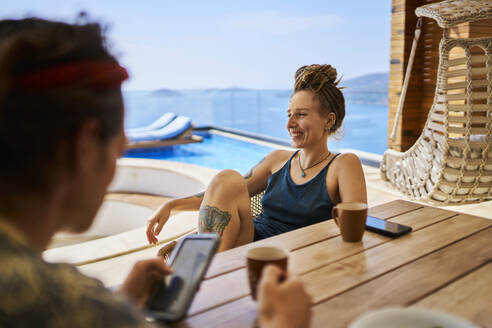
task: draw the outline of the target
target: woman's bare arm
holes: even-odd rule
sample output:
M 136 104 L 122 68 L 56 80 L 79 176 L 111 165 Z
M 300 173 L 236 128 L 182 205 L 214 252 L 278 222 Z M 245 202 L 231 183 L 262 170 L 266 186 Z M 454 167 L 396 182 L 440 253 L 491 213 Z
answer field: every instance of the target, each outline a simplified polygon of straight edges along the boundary
M 188 197 L 176 199 L 171 200 L 167 202 L 174 212 L 176 210 L 179 211 L 189 211 L 198 210 L 200 207 L 205 191 L 204 191 Z
M 340 202 L 358 202 L 367 203 L 367 193 L 364 173 L 359 158 L 354 154 L 349 153 L 341 155 L 338 159 L 337 167 L 338 193 L 340 197 Z
M 189 210 L 187 211 L 199 210 L 202 200 L 203 200 L 204 192 L 202 192 L 195 195 L 189 197 L 171 200 L 166 202 L 154 213 L 152 217 L 149 221 L 146 233 L 149 243 L 154 244 L 158 243 L 157 236 L 161 232 L 162 228 L 169 218 L 172 212 L 179 210 L 184 211 Z
M 256 165 L 244 176 L 245 181 L 246 180 L 250 197 L 255 195 L 265 190 L 267 185 L 268 179 L 272 174 L 274 172 L 280 168 L 290 156 L 292 153 L 284 150 L 276 150 L 271 152 Z

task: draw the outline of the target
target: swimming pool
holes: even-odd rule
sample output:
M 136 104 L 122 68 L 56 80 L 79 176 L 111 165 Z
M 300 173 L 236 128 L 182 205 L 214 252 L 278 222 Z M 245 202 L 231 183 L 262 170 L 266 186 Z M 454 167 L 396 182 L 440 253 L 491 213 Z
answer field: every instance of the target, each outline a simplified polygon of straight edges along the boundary
M 177 90 L 166 92 L 138 91 L 130 91 L 124 92 L 125 104 L 125 128 L 141 127 L 149 124 L 167 112 L 171 112 L 192 118 L 195 127 L 206 127 L 211 126 L 267 136 L 290 142 L 290 137 L 286 129 L 287 115 L 286 111 L 288 106 L 291 90 L 236 90 L 209 89 L 205 90 Z M 342 140 L 330 139 L 330 149 L 355 149 L 371 153 L 382 155 L 387 148 L 387 136 L 388 106 L 382 104 L 358 103 L 361 101 L 371 101 L 372 93 L 360 94 L 357 99 L 347 97 L 346 116 L 341 130 Z
M 163 147 L 128 150 L 123 157 L 136 158 L 162 159 L 199 165 L 219 170 L 228 169 L 234 169 L 244 175 L 246 173 L 263 158 L 276 148 L 251 143 L 234 138 L 226 137 L 222 135 L 205 131 L 197 131 L 193 133 L 203 137 L 203 142 L 199 143 Z

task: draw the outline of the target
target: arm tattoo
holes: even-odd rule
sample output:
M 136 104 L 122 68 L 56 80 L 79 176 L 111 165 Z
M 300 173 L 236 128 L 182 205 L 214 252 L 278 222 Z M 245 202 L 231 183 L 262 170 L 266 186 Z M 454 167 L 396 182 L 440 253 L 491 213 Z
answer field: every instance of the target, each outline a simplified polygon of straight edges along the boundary
M 199 216 L 199 233 L 214 232 L 218 233 L 220 237 L 222 237 L 224 230 L 230 222 L 231 216 L 228 212 L 224 211 L 212 206 L 205 205 L 200 207 Z
M 259 161 L 261 162 L 259 162 L 247 173 L 246 174 L 244 177 L 245 180 L 246 178 L 246 180 L 250 178 L 253 174 L 254 169 L 260 165 L 265 159 L 267 157 L 264 157 L 264 158 Z

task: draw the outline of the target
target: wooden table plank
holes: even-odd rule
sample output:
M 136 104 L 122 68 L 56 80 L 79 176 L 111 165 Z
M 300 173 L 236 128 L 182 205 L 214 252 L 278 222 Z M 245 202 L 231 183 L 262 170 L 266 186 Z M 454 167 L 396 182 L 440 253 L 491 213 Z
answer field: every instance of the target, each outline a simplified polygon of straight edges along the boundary
M 313 327 L 323 327 L 328 320 L 333 327 L 345 327 L 360 314 L 387 306 L 406 306 L 418 300 L 476 268 L 481 267 L 484 263 L 488 263 L 492 258 L 490 243 L 492 239 L 492 227 L 480 232 L 433 253 L 407 265 L 324 302 L 313 308 Z M 449 301 L 445 298 L 440 298 L 445 304 Z M 490 287 L 488 287 L 489 295 L 487 296 L 490 301 Z M 476 298 L 481 301 L 487 298 Z M 452 308 L 450 312 L 457 313 Z M 466 317 L 474 319 L 471 315 Z
M 492 265 L 490 257 L 492 253 L 489 246 L 489 264 L 483 266 L 479 269 L 460 279 L 446 287 L 414 304 L 414 306 L 429 308 L 452 313 L 465 318 L 484 327 L 492 327 Z M 489 237 L 489 245 L 492 239 Z M 475 256 L 474 253 L 469 259 Z
M 249 295 L 250 293 L 246 268 L 241 269 L 230 272 L 215 279 L 206 280 L 201 283 L 200 290 L 197 292 L 188 312 L 188 316 L 196 315 L 196 314 L 224 304 Z
M 206 275 L 206 279 L 228 272 L 245 267 L 245 257 L 248 249 L 259 246 L 272 245 L 283 248 L 289 251 L 330 238 L 334 237 L 340 234 L 338 227 L 330 220 L 303 228 L 303 234 L 299 235 L 296 230 L 289 232 L 249 244 L 220 253 L 215 256 Z
M 333 238 L 302 248 L 291 254 L 289 265 L 289 269 L 296 274 L 303 274 L 336 261 L 362 252 L 371 248 L 393 240 L 393 239 L 370 232 L 366 231 L 363 237 L 363 246 L 359 243 L 347 243 L 342 241 L 341 237 Z M 457 213 L 442 211 L 440 209 L 428 207 L 422 207 L 415 210 L 391 218 L 390 221 L 412 226 L 414 232 L 455 216 L 457 216 Z
M 207 280 L 202 282 L 200 289 L 196 295 L 187 315 L 191 316 L 209 309 L 243 297 L 250 294 L 246 268 L 241 268 L 212 279 Z M 388 238 L 371 233 L 366 233 L 362 243 L 343 243 L 341 238 L 333 238 L 320 243 L 321 247 L 331 251 L 324 252 L 323 249 L 308 260 L 301 258 L 305 256 L 306 252 L 300 250 L 291 252 L 289 258 L 289 271 L 295 274 L 301 274 L 312 270 L 320 266 L 328 264 L 347 257 L 352 254 L 363 252 L 365 248 L 369 248 L 388 240 Z M 306 248 L 316 247 L 313 245 Z M 331 221 L 330 224 L 335 224 Z
M 228 328 L 232 327 L 237 328 L 243 327 L 251 328 L 255 327 L 255 323 L 257 316 L 257 304 L 248 296 L 235 301 L 230 302 L 216 309 L 202 313 L 199 315 L 188 318 L 184 321 L 170 325 L 173 327 L 187 328 L 188 327 L 212 327 L 217 328 L 221 327 Z
M 370 210 L 370 215 L 413 226 L 414 232 L 406 236 L 393 240 L 369 232 L 364 235 L 363 242 L 352 244 L 342 242 L 338 229 L 332 221 L 328 221 L 219 254 L 217 256 L 208 280 L 204 281 L 190 310 L 190 317 L 178 327 L 196 327 L 209 326 L 212 322 L 214 327 L 251 327 L 256 317 L 255 304 L 248 295 L 249 291 L 246 272 L 244 268 L 246 249 L 263 244 L 282 246 L 291 252 L 289 267 L 290 271 L 300 274 L 315 303 L 319 303 L 316 308 L 343 297 L 367 285 L 371 285 L 380 279 L 406 279 L 421 272 L 434 280 L 419 279 L 426 286 L 434 286 L 434 291 L 439 283 L 438 275 L 433 275 L 436 269 L 430 265 L 427 271 L 422 269 L 423 263 L 434 263 L 446 251 L 446 279 L 454 279 L 479 261 L 486 259 L 485 253 L 490 246 L 483 240 L 490 240 L 490 235 L 483 236 L 492 222 L 484 219 L 409 202 L 397 201 L 382 205 Z M 482 254 L 464 266 L 459 264 L 470 256 L 469 247 L 481 247 L 480 249 L 474 248 L 475 254 Z M 412 297 L 414 301 L 427 293 L 423 287 Z M 452 253 L 458 249 L 460 254 L 468 252 L 466 256 L 460 255 L 457 263 L 454 259 Z M 388 289 L 384 289 L 388 294 L 393 287 L 389 284 Z M 454 271 L 453 264 L 460 269 Z M 406 274 L 406 268 L 412 269 Z
M 433 225 L 422 230 L 416 231 L 403 237 L 370 249 L 364 252 L 334 263 L 302 276 L 301 277 L 308 291 L 312 296 L 314 304 L 341 293 L 398 267 L 406 264 L 454 242 L 486 228 L 492 224 L 491 220 L 478 220 L 466 215 L 459 215 L 448 220 Z
M 248 249 L 254 247 L 271 244 L 273 239 L 275 246 L 282 247 L 289 251 L 304 247 L 309 244 L 313 244 L 326 239 L 331 238 L 340 234 L 339 229 L 332 225 L 325 225 L 330 222 L 329 220 L 321 223 L 309 226 L 304 229 L 301 236 L 295 231 L 293 231 L 257 242 L 248 244 L 216 255 L 207 272 L 205 279 L 209 279 L 218 275 L 245 267 L 244 257 Z M 369 209 L 369 214 L 382 219 L 387 219 L 423 208 L 439 210 L 431 207 L 424 207 L 424 205 L 401 200 L 398 200 L 379 205 Z
M 290 252 L 289 263 L 289 271 L 299 275 L 362 252 L 368 249 L 392 240 L 391 238 L 381 236 L 371 232 L 365 232 L 362 243 L 347 243 L 342 241 L 338 228 L 333 221 L 328 221 L 321 224 L 326 230 L 338 232 L 337 237 L 322 241 Z M 215 278 L 204 281 L 191 306 L 189 312 L 190 316 L 248 295 L 249 291 L 246 269 L 244 268 L 245 254 L 237 254 L 236 262 L 241 262 L 243 268 L 225 274 Z M 391 219 L 393 222 L 409 224 L 409 222 L 416 222 L 412 225 L 414 232 L 458 214 L 445 211 L 429 207 L 421 207 L 414 211 L 406 213 Z M 304 229 L 294 232 L 298 235 L 304 236 Z M 277 236 L 269 240 L 275 242 L 283 236 Z
M 346 327 L 348 323 L 360 314 L 369 310 L 391 305 L 406 305 L 437 289 L 469 271 L 490 261 L 492 254 L 490 250 L 490 241 L 492 237 L 492 228 L 488 228 L 418 260 L 322 303 L 313 308 L 313 322 L 312 327 L 326 327 L 326 323 L 330 322 L 330 327 Z M 247 296 L 200 314 L 187 318 L 186 322 L 176 326 L 181 327 L 207 327 L 212 321 L 214 327 L 252 327 L 256 316 L 255 303 Z
M 403 214 L 409 212 L 413 211 L 420 208 L 424 207 L 426 206 L 421 204 L 402 200 L 393 201 L 369 208 L 368 213 L 369 215 L 384 219 L 386 219 Z
M 414 232 L 415 231 L 450 218 L 454 217 L 458 215 L 458 213 L 450 211 L 445 211 L 441 209 L 437 208 L 429 207 L 423 207 L 418 209 L 395 216 L 388 219 L 388 221 L 394 222 L 412 227 Z

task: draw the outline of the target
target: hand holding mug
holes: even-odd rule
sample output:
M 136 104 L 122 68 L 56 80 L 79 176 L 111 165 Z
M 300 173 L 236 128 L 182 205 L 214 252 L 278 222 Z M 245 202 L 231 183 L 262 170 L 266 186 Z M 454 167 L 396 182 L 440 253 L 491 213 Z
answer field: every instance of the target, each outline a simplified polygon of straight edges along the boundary
M 247 264 L 248 278 L 250 286 L 252 299 L 256 300 L 257 296 L 257 286 L 262 274 L 264 267 L 268 265 L 273 265 L 280 269 L 284 276 L 287 272 L 288 256 L 287 252 L 280 248 L 276 247 L 256 247 L 248 250 L 246 257 L 247 257 Z
M 302 283 L 298 278 L 287 275 L 277 267 L 272 265 L 265 266 L 258 288 L 258 299 L 259 303 L 258 316 L 258 322 L 262 328 L 275 328 L 279 327 L 286 328 L 302 328 L 309 327 L 311 315 L 311 297 L 307 293 Z

